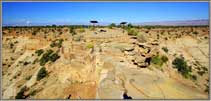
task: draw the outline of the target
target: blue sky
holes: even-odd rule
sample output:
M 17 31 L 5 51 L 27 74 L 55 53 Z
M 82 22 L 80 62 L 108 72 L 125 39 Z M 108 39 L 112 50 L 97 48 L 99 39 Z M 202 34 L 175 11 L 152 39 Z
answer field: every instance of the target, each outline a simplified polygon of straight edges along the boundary
M 2 13 L 3 25 L 9 24 L 13 25 L 15 24 L 19 25 L 24 24 L 88 24 L 90 20 L 96 20 L 102 23 L 118 23 L 122 21 L 126 21 L 132 23 L 148 22 L 161 21 L 187 20 L 209 19 L 209 2 L 2 2 Z

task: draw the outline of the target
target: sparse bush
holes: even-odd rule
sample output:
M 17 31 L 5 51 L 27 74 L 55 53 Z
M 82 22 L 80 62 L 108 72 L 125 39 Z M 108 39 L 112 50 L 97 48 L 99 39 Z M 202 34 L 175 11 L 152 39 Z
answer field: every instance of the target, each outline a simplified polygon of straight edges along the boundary
M 14 46 L 14 44 L 12 43 L 10 43 L 10 48 L 13 48 Z
M 47 76 L 47 72 L 45 67 L 42 67 L 39 71 L 37 75 L 37 81 L 41 80 L 42 79 Z
M 32 76 L 33 75 L 30 75 L 26 77 L 25 80 L 30 80 Z
M 45 65 L 48 61 L 54 62 L 61 57 L 57 54 L 59 53 L 53 53 L 53 51 L 51 50 L 47 50 L 45 54 L 43 54 L 40 60 L 40 64 L 41 66 Z
M 137 36 L 139 34 L 138 31 L 137 31 L 134 29 L 129 28 L 127 29 L 128 35 L 132 35 Z
M 109 28 L 112 29 L 114 27 L 116 27 L 115 23 L 113 23 L 109 25 Z
M 25 61 L 23 64 L 25 66 L 29 64 L 30 62 Z
M 133 26 L 130 22 L 127 26 L 129 28 L 133 28 Z
M 164 56 L 162 56 L 161 59 L 165 64 L 168 60 L 168 57 Z
M 52 55 L 53 51 L 51 50 L 47 50 L 45 54 L 43 54 L 40 60 L 40 65 L 42 66 L 46 64 L 49 60 L 50 56 L 51 53 Z
M 189 67 L 183 57 L 178 58 L 178 57 L 174 59 L 172 63 L 174 65 L 173 68 L 176 68 L 178 71 L 179 72 L 186 78 L 188 78 L 190 76 L 191 68 L 192 67 Z
M 33 31 L 35 32 L 32 32 L 32 35 L 36 35 L 37 32 Z
M 197 73 L 201 76 L 203 76 L 205 72 L 206 71 L 197 71 Z
M 57 39 L 53 41 L 50 45 L 52 47 L 56 47 L 60 48 L 62 45 L 63 39 Z
M 50 61 L 54 62 L 61 57 L 56 53 L 55 53 L 51 55 L 49 59 L 50 59 Z
M 200 67 L 205 71 L 208 71 L 208 69 L 204 66 Z
M 13 79 L 16 79 L 17 78 L 16 74 L 14 77 L 13 75 Z
M 147 42 L 147 41 L 144 35 L 143 34 L 139 34 L 137 37 L 138 42 L 144 43 Z
M 95 30 L 95 27 L 94 26 L 90 26 L 90 30 L 93 31 Z
M 157 56 L 153 56 L 151 60 L 152 63 L 157 65 L 162 66 L 163 64 L 163 63 L 160 57 L 158 56 L 160 55 L 155 55 Z
M 191 79 L 193 80 L 197 80 L 197 76 L 195 75 L 191 75 Z
M 29 93 L 30 96 L 34 96 L 37 92 L 37 90 L 34 90 Z
M 151 60 L 151 63 L 161 66 L 162 66 L 164 62 L 165 64 L 168 60 L 169 59 L 165 56 L 161 56 L 161 57 L 158 55 L 154 56 L 153 56 Z
M 62 30 L 60 33 L 59 31 L 59 35 L 62 35 L 63 34 Z
M 207 83 L 208 84 L 204 84 L 206 87 L 204 91 L 204 92 L 209 93 L 209 79 L 206 79 Z
M 94 45 L 91 43 L 89 43 L 89 45 L 88 43 L 86 47 L 90 49 L 90 48 L 94 48 Z
M 85 29 L 84 28 L 80 28 L 79 27 L 78 32 L 81 33 L 85 32 Z
M 25 85 L 24 87 L 20 89 L 20 90 L 15 97 L 15 99 L 25 99 L 26 97 L 24 94 L 24 93 L 27 89 Z
M 206 90 L 205 88 L 204 92 L 209 93 L 209 85 L 206 85 Z
M 208 39 L 207 35 L 206 37 L 205 35 L 204 39 Z
M 168 48 L 167 47 L 163 47 L 162 50 L 167 53 L 168 53 Z
M 197 35 L 199 33 L 196 31 L 194 31 L 193 34 Z
M 70 27 L 69 30 L 70 33 L 75 33 L 75 31 L 73 27 Z
M 161 34 L 162 36 L 164 33 L 164 31 L 162 31 Z
M 51 26 L 54 28 L 58 27 L 54 24 Z
M 42 49 L 38 49 L 40 50 L 36 50 L 35 53 L 39 56 L 45 51 Z
M 83 36 L 79 35 L 76 36 L 72 39 L 75 41 L 81 41 L 81 40 Z

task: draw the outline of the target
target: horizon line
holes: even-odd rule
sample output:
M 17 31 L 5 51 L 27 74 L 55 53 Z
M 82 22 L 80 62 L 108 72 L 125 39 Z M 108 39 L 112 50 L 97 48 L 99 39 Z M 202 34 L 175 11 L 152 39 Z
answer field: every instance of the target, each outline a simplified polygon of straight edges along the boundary
M 4 24 L 2 22 L 2 26 L 48 26 L 55 25 L 59 26 L 64 25 L 93 25 L 89 22 L 72 22 L 69 21 L 65 22 L 60 22 L 50 23 L 46 22 L 42 23 L 37 22 L 33 23 L 28 23 L 24 22 L 26 23 L 22 22 L 18 23 Z M 111 22 L 100 22 L 98 21 L 97 25 L 100 25 L 105 26 L 109 25 L 113 23 L 118 25 L 122 22 L 127 22 L 127 24 L 138 25 L 145 25 L 150 24 L 150 23 L 154 25 L 153 23 L 156 23 L 154 24 L 158 23 L 173 22 L 183 22 L 187 21 L 185 22 L 192 21 L 208 21 L 208 26 L 209 24 L 209 20 L 211 19 L 193 19 L 191 20 L 170 20 L 156 21 L 152 21 L 138 22 L 134 22 L 120 21 L 119 23 Z M 166 24 L 161 24 L 164 25 Z M 166 25 L 168 25 L 167 23 Z M 207 25 L 206 23 L 205 25 Z

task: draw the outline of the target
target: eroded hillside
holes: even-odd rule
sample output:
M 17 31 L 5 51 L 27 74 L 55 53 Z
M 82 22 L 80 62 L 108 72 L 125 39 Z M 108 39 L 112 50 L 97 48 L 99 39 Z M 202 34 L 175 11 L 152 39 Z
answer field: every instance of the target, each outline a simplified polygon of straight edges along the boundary
M 123 94 L 125 93 L 133 99 L 208 99 L 209 83 L 209 32 L 208 27 L 196 27 L 150 28 L 140 27 L 142 28 L 131 28 L 123 30 L 122 28 L 97 28 L 93 29 L 87 28 L 74 28 L 63 27 L 61 28 L 3 28 L 2 51 L 3 77 L 3 99 L 10 99 L 20 98 L 29 99 L 123 99 Z

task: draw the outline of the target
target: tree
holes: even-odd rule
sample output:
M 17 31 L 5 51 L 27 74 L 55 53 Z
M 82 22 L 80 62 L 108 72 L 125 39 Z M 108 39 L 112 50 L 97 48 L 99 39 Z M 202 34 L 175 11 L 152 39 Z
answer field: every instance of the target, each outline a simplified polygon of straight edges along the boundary
M 57 26 L 54 24 L 51 26 L 55 28 Z
M 132 28 L 133 26 L 130 22 L 127 26 L 128 28 Z
M 94 20 L 89 22 L 93 24 L 93 26 L 97 23 L 99 22 Z
M 121 22 L 120 25 L 123 29 L 124 27 L 124 25 L 128 22 Z M 124 29 L 123 32 L 124 34 Z
M 94 31 L 94 27 L 96 23 L 97 23 L 99 22 L 94 20 L 89 22 L 93 24 L 92 30 L 93 29 Z
M 124 27 L 124 25 L 128 22 L 122 22 L 121 21 L 120 26 Z
M 109 28 L 111 28 L 116 27 L 115 23 L 111 23 L 109 26 Z

